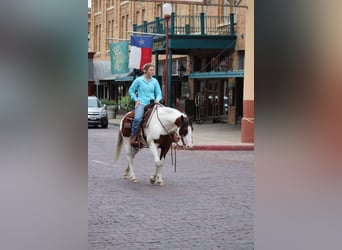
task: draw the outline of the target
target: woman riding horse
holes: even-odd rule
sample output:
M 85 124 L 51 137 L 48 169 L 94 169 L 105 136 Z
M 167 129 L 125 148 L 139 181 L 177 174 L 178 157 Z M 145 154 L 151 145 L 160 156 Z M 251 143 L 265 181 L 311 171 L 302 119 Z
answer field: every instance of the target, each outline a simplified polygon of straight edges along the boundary
M 135 147 L 138 146 L 136 142 L 138 131 L 143 118 L 144 112 L 144 107 L 149 104 L 152 99 L 155 103 L 159 104 L 159 102 L 162 98 L 162 95 L 159 83 L 152 75 L 154 75 L 154 66 L 150 63 L 146 63 L 143 68 L 145 74 L 135 79 L 129 89 L 129 93 L 132 99 L 135 103 L 135 112 L 134 119 L 132 124 L 131 137 L 130 144 Z

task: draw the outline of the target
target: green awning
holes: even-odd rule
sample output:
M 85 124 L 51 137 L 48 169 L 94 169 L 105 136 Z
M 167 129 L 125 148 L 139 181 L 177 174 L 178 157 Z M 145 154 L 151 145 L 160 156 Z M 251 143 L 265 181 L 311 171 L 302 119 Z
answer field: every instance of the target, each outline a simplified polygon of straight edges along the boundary
M 220 71 L 202 72 L 198 72 L 190 73 L 189 75 L 189 79 L 206 79 L 221 78 L 225 78 L 244 77 L 244 70 L 237 70 L 233 71 Z
M 129 81 L 133 81 L 133 76 L 126 75 L 126 76 L 117 77 L 115 78 L 115 82 L 120 82 Z
M 112 74 L 111 71 L 111 62 L 109 61 L 93 61 L 93 76 L 96 83 L 97 84 L 99 84 L 100 81 L 112 80 L 119 81 L 129 81 L 133 80 L 133 77 L 129 75 L 131 74 L 130 72 L 121 74 Z

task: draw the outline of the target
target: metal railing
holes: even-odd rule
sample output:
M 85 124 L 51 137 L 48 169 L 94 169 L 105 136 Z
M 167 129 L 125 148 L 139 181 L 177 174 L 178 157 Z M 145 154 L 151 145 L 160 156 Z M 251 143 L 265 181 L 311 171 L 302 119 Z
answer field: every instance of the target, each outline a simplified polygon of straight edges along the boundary
M 227 16 L 205 16 L 204 12 L 199 15 L 190 16 L 182 15 L 175 15 L 175 13 L 172 13 L 170 21 L 170 25 L 169 34 L 174 35 L 234 35 L 234 27 L 233 18 L 232 14 L 229 19 Z M 165 18 L 156 17 L 155 21 L 148 22 L 146 21 L 141 25 L 133 25 L 133 31 L 138 32 L 152 33 L 165 34 Z M 231 20 L 228 23 L 227 20 Z

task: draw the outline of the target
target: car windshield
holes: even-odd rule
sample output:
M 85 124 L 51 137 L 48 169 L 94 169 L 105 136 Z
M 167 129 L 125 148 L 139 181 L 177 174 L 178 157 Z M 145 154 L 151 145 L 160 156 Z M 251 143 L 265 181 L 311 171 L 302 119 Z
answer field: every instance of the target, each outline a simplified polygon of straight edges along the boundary
M 98 107 L 102 107 L 101 106 L 100 102 L 96 99 L 88 99 L 88 107 L 94 108 Z

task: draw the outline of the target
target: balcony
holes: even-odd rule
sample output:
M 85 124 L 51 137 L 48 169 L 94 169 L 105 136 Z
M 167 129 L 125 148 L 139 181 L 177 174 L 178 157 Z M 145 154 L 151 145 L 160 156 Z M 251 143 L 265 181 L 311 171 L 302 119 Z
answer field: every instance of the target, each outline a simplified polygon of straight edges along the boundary
M 220 50 L 229 48 L 234 49 L 236 41 L 236 35 L 234 31 L 233 14 L 228 17 L 226 16 L 207 16 L 203 13 L 194 16 L 178 15 L 172 13 L 170 18 L 169 35 L 169 50 L 174 54 L 189 54 L 190 50 L 207 49 L 216 49 Z M 141 25 L 133 25 L 133 31 L 138 33 L 157 34 L 161 34 L 161 36 L 155 35 L 153 49 L 154 53 L 163 54 L 165 53 L 165 18 L 156 17 L 154 21 L 150 22 L 145 22 Z M 230 18 L 231 22 L 227 25 L 227 19 Z
M 170 21 L 170 35 L 231 35 L 235 36 L 233 21 L 229 22 L 233 25 L 221 25 L 227 22 L 227 16 L 206 16 L 203 12 L 199 15 L 190 16 L 182 15 L 177 15 L 174 13 L 172 13 Z M 165 34 L 165 18 L 156 17 L 155 21 L 149 22 L 145 22 L 141 25 L 133 25 L 133 31 L 137 32 Z M 233 20 L 233 14 L 229 17 Z

